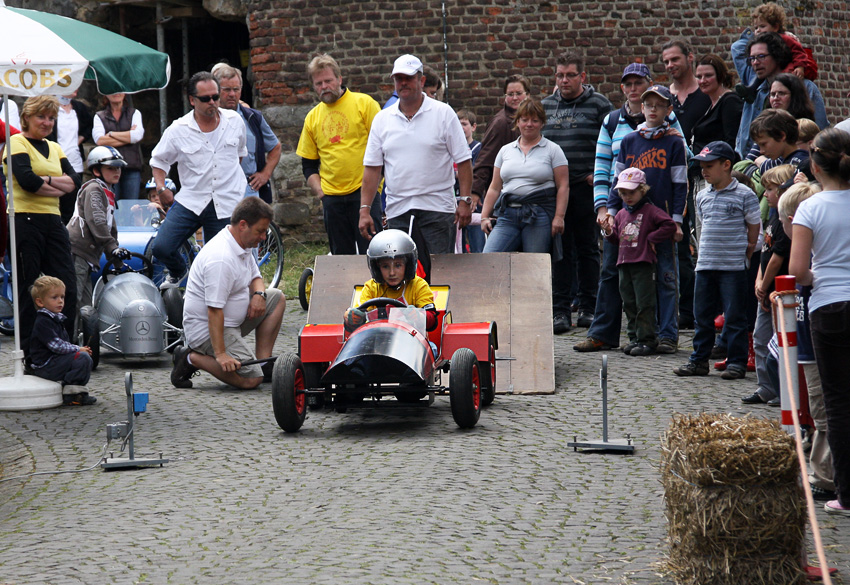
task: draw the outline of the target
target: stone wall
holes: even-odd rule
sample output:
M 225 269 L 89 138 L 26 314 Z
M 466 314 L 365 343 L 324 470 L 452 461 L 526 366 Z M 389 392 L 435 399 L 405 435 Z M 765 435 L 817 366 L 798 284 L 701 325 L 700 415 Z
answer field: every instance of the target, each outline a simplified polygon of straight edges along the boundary
M 578 47 L 586 54 L 588 81 L 616 103 L 620 104 L 619 77 L 624 66 L 635 59 L 649 64 L 658 82 L 670 82 L 659 59 L 660 43 L 682 33 L 689 38 L 698 56 L 713 51 L 729 60 L 729 47 L 750 22 L 749 11 L 761 2 L 754 0 L 657 2 L 577 2 L 456 0 L 445 3 L 448 53 L 448 101 L 454 108 L 467 107 L 478 115 L 480 136 L 489 117 L 499 108 L 503 79 L 510 73 L 523 73 L 531 79 L 536 93 L 544 95 L 554 87 L 554 58 L 564 49 Z M 329 52 L 341 63 L 345 83 L 351 88 L 371 95 L 382 104 L 393 90 L 389 76 L 394 58 L 410 51 L 436 70 L 444 71 L 442 2 L 405 0 L 391 2 L 330 0 L 277 2 L 272 0 L 252 0 L 248 13 L 252 66 L 257 102 L 269 118 L 283 142 L 284 161 L 275 174 L 284 212 L 281 218 L 290 225 L 302 224 L 313 211 L 316 228 L 318 205 L 308 195 L 294 152 L 305 114 L 317 101 L 304 72 L 306 63 L 316 52 Z M 846 2 L 781 1 L 789 16 L 789 28 L 814 52 L 820 68 L 819 84 L 832 122 L 848 117 L 848 60 L 850 56 L 850 7 Z

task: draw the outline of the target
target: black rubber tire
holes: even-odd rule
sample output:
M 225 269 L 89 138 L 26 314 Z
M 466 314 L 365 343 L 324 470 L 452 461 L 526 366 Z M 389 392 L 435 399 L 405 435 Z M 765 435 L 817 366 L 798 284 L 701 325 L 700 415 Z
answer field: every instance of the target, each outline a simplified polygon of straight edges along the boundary
M 277 288 L 281 281 L 285 258 L 284 246 L 281 234 L 277 225 L 271 222 L 266 234 L 266 240 L 259 244 L 258 255 L 258 262 L 268 254 L 268 259 L 260 265 L 260 271 L 267 288 Z
M 292 353 L 284 353 L 278 357 L 275 363 L 272 379 L 272 398 L 274 414 L 276 420 L 281 429 L 288 433 L 298 432 L 307 416 L 306 395 L 302 392 L 305 388 L 305 379 L 304 368 L 298 356 Z
M 166 318 L 168 323 L 173 326 L 182 329 L 183 311 L 183 296 L 178 288 L 169 288 L 162 291 L 162 296 L 166 311 Z M 167 343 L 167 347 L 179 339 L 180 333 L 168 331 L 166 335 Z M 169 353 L 172 353 L 174 348 L 170 348 Z
M 92 370 L 95 370 L 99 366 L 100 347 L 99 317 L 97 311 L 91 306 L 86 306 L 81 309 L 80 320 L 80 324 L 83 337 L 83 344 L 88 345 L 91 349 L 91 356 L 93 364 Z
M 303 270 L 298 285 L 298 290 L 299 302 L 303 310 L 309 310 L 309 303 L 311 295 L 313 277 L 314 273 L 313 269 L 308 267 Z
M 479 420 L 481 404 L 479 365 L 474 352 L 467 348 L 461 348 L 453 353 L 450 364 L 450 401 L 453 418 L 458 426 L 465 429 L 474 427 Z
M 479 373 L 481 384 L 481 406 L 485 407 L 489 406 L 494 402 L 496 393 L 495 384 L 496 386 L 495 349 L 494 345 L 491 340 L 488 351 L 489 361 L 479 361 Z

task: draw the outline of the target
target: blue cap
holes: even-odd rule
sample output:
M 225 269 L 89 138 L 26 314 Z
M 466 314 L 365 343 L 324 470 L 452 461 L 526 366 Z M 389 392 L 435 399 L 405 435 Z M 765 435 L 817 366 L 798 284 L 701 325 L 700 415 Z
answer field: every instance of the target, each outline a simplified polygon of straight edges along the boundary
M 636 63 L 638 62 L 629 64 L 625 69 L 622 76 L 621 81 L 625 79 L 628 75 L 635 75 L 651 80 L 652 78 L 648 66 L 642 63 Z
M 670 103 L 672 103 L 672 95 L 667 87 L 660 85 L 651 85 L 641 96 L 641 100 L 644 101 L 649 94 L 654 94 L 664 99 Z
M 714 141 L 705 146 L 698 155 L 694 156 L 692 160 L 701 161 L 712 161 L 720 159 L 727 159 L 734 163 L 736 159 L 736 154 L 730 145 L 723 141 Z

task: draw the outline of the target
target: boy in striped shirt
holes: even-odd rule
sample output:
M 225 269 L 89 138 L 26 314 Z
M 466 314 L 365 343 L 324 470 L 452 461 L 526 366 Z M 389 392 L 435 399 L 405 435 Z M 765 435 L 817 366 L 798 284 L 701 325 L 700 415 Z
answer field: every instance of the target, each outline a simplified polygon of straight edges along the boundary
M 695 322 L 694 349 L 687 364 L 673 369 L 678 376 L 709 375 L 708 361 L 715 338 L 714 320 L 719 303 L 725 316 L 728 345 L 727 366 L 721 377 L 725 379 L 745 378 L 748 348 L 746 306 L 747 290 L 747 268 L 758 239 L 760 224 L 759 204 L 756 195 L 731 176 L 732 165 L 736 158 L 735 151 L 725 142 L 717 141 L 708 144 L 693 160 L 699 161 L 702 174 L 709 186 L 696 195 L 696 215 L 702 219 L 702 229 L 695 275 Z

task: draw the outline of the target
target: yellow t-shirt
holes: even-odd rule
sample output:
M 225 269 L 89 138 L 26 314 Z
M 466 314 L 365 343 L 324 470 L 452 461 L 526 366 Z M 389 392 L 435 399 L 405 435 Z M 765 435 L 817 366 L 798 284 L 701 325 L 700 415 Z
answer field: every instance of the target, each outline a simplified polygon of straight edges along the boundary
M 331 104 L 320 103 L 307 114 L 297 148 L 296 154 L 304 159 L 320 159 L 320 173 L 322 191 L 327 195 L 347 195 L 361 187 L 363 176 L 363 160 L 372 120 L 380 110 L 378 103 L 368 95 L 347 90 L 338 100 Z
M 33 171 L 36 175 L 57 177 L 62 176 L 61 160 L 65 155 L 61 148 L 55 141 L 46 141 L 49 146 L 49 154 L 48 158 L 43 157 L 35 148 L 31 142 L 25 138 L 23 134 L 16 134 L 10 138 L 11 152 L 12 156 L 22 153 L 28 154 Z M 16 212 L 60 215 L 59 204 L 59 198 L 38 195 L 25 190 L 20 186 L 13 174 L 13 201 Z M 4 170 L 8 176 L 9 171 L 6 167 L 4 158 Z
M 401 300 L 406 304 L 421 308 L 434 304 L 434 298 L 432 290 L 423 278 L 416 276 L 404 286 L 403 290 L 397 290 L 385 284 L 378 284 L 373 278 L 366 282 L 360 296 L 361 303 L 374 298 L 384 297 Z

